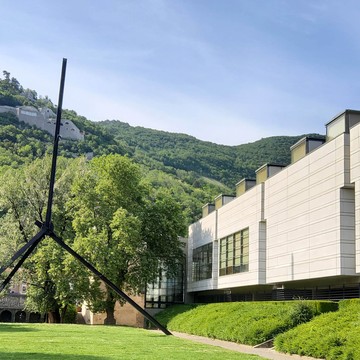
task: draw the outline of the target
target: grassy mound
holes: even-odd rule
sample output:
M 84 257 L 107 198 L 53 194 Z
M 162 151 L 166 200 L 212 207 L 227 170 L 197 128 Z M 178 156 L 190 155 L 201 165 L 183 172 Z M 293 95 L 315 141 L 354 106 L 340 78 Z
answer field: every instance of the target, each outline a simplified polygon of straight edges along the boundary
M 183 305 L 179 305 L 169 308 L 157 315 L 157 319 L 171 330 L 250 345 L 254 345 L 263 342 L 272 338 L 276 335 L 302 323 L 308 321 L 313 317 L 325 312 L 337 310 L 338 305 L 332 302 L 316 301 L 290 301 L 288 302 L 243 302 L 221 303 L 193 306 Z
M 299 326 L 283 334 L 277 336 L 275 340 L 275 348 L 279 351 L 295 354 L 304 355 L 331 360 L 360 360 L 360 299 L 352 299 L 339 302 L 339 311 L 332 313 L 321 315 L 310 322 Z

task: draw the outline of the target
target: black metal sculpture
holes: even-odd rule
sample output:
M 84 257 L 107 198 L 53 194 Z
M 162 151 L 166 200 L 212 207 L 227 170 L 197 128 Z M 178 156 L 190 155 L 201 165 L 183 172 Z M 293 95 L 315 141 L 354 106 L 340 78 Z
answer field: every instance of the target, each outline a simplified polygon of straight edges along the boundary
M 36 224 L 41 230 L 28 242 L 12 256 L 8 263 L 0 268 L 0 275 L 7 269 L 20 257 L 20 259 L 0 286 L 0 292 L 4 289 L 18 270 L 45 236 L 49 236 L 58 244 L 88 268 L 92 273 L 98 277 L 126 301 L 130 304 L 155 326 L 167 335 L 172 335 L 169 331 L 147 312 L 133 300 L 80 255 L 65 243 L 61 238 L 57 236 L 54 230 L 53 224 L 51 220 L 52 216 L 52 208 L 54 189 L 59 142 L 60 138 L 60 129 L 63 97 L 65 81 L 67 59 L 63 59 L 58 103 L 54 141 L 50 181 L 49 188 L 47 209 L 45 222 L 36 221 Z

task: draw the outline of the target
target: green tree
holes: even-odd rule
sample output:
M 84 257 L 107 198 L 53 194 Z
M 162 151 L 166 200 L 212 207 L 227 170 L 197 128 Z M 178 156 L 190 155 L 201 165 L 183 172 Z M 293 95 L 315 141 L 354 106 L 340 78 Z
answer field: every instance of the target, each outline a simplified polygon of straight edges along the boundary
M 3 173 L 0 180 L 0 207 L 1 211 L 0 224 L 0 263 L 5 263 L 13 253 L 30 240 L 39 230 L 34 224 L 36 219 L 43 223 L 45 218 L 51 161 L 50 156 L 43 159 L 38 159 L 29 165 L 16 170 L 11 168 Z M 23 265 L 20 274 L 26 279 L 28 286 L 26 306 L 31 310 L 48 314 L 49 322 L 61 322 L 69 305 L 74 303 L 78 295 L 71 291 L 71 282 L 64 275 L 62 270 L 65 266 L 66 254 L 52 239 L 44 238 L 35 251 Z M 71 224 L 72 220 L 66 208 L 70 193 L 71 184 L 80 171 L 82 159 L 70 160 L 59 157 L 53 209 L 53 221 L 56 232 L 65 242 L 72 244 L 74 236 Z
M 4 79 L 0 79 L 0 91 L 3 92 L 7 92 L 7 94 L 14 95 L 20 95 L 23 90 L 23 88 L 17 79 L 13 77 L 10 78 L 10 72 L 8 72 L 4 70 L 3 73 Z
M 185 228 L 181 209 L 166 191 L 159 192 L 155 195 L 151 188 L 142 182 L 143 175 L 139 167 L 126 157 L 118 155 L 109 155 L 93 159 L 89 164 L 87 172 L 80 177 L 73 188 L 74 221 L 73 223 L 76 234 L 74 245 L 75 249 L 120 288 L 130 294 L 134 294 L 143 291 L 146 283 L 153 281 L 157 276 L 160 264 L 171 271 L 175 272 L 183 256 L 182 245 L 177 236 L 184 234 Z M 90 289 L 86 295 L 88 303 L 94 312 L 105 311 L 107 315 L 105 324 L 115 324 L 114 309 L 117 300 L 123 301 L 114 291 L 106 287 L 101 287 L 100 281 L 89 276 L 74 278 L 74 285 L 82 289 Z M 74 268 L 69 267 L 73 273 Z

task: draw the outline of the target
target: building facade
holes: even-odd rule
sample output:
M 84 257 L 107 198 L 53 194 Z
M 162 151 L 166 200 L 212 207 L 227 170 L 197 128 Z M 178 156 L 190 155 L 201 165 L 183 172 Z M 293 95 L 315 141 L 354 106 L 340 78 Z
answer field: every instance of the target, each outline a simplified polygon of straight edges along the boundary
M 131 305 L 128 302 L 122 305 L 118 302 L 116 302 L 114 312 L 114 316 L 116 321 L 116 325 L 144 328 L 146 323 L 144 316 Z M 84 303 L 81 308 L 81 313 L 82 323 L 86 324 L 95 325 L 103 325 L 106 318 L 106 313 L 103 312 L 99 313 L 95 313 L 90 310 L 86 303 Z M 143 294 L 135 296 L 129 295 L 139 306 L 144 307 L 144 298 Z
M 220 195 L 213 204 L 206 204 L 203 209 L 203 218 L 189 227 L 187 262 L 187 291 L 194 302 L 249 300 L 289 300 L 294 298 L 321 299 L 338 299 L 360 297 L 360 111 L 347 110 L 326 124 L 326 138 L 303 138 L 291 148 L 292 163 L 286 167 L 276 164 L 266 164 L 256 171 L 256 179 L 243 179 L 238 183 L 235 197 Z
M 4 106 L 0 106 L 0 113 L 10 112 L 14 114 L 18 117 L 19 121 L 22 121 L 29 125 L 34 126 L 49 133 L 53 136 L 55 134 L 56 118 L 56 114 L 52 110 L 48 108 L 44 108 L 39 110 L 34 107 L 30 106 L 22 106 L 16 107 Z M 65 139 L 76 140 L 84 140 L 84 133 L 80 131 L 76 125 L 70 120 L 65 119 L 61 119 L 60 136 Z
M 44 321 L 44 316 L 39 313 L 27 311 L 25 307 L 26 293 L 26 284 L 22 283 L 19 283 L 11 286 L 9 293 L 2 297 L 0 297 L 0 322 L 28 322 L 35 323 Z

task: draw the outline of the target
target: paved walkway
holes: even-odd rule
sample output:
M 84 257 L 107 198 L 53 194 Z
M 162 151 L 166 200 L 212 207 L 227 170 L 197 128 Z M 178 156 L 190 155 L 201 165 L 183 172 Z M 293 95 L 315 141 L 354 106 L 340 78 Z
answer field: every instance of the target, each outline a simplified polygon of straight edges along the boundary
M 268 348 L 255 348 L 251 346 L 246 345 L 242 345 L 231 342 L 221 340 L 217 340 L 199 336 L 176 332 L 172 331 L 172 334 L 177 337 L 193 341 L 210 345 L 217 346 L 230 350 L 248 354 L 258 355 L 266 359 L 279 360 L 320 360 L 309 357 L 294 355 L 285 354 L 277 352 L 275 350 Z

